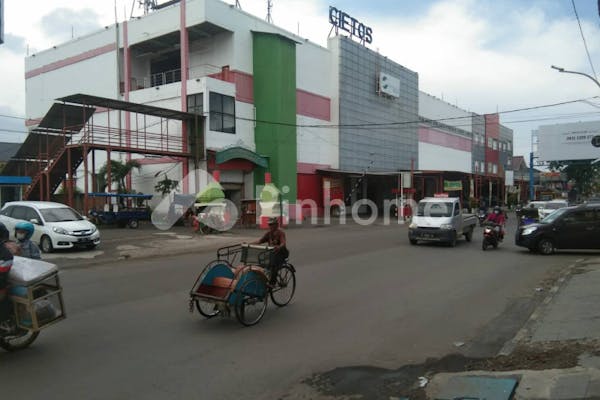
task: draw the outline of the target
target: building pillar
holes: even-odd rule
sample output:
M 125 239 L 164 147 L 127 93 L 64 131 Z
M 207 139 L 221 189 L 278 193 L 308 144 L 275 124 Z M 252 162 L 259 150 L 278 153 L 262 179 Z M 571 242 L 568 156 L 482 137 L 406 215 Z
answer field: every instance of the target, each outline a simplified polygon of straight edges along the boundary
M 189 41 L 186 23 L 186 1 L 180 1 L 180 47 L 181 69 L 181 110 L 187 113 L 187 83 L 189 75 Z M 183 191 L 185 194 L 189 193 L 189 160 L 185 158 L 182 165 Z M 188 125 L 187 121 L 182 121 L 181 132 L 181 137 L 182 151 L 186 153 L 188 152 Z

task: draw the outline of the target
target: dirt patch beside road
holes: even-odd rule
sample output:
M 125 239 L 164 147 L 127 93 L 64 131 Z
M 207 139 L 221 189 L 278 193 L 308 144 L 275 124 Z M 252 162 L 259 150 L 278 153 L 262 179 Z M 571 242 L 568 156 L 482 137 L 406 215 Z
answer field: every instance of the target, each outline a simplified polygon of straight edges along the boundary
M 336 398 L 385 399 L 407 397 L 411 399 L 426 399 L 425 390 L 419 386 L 419 378 L 424 377 L 429 380 L 435 374 L 445 372 L 482 371 L 503 371 L 565 369 L 577 366 L 579 357 L 584 354 L 600 355 L 600 340 L 582 342 L 578 341 L 570 342 L 549 342 L 526 346 L 519 346 L 509 355 L 502 355 L 486 358 L 470 358 L 460 354 L 453 354 L 440 358 L 427 359 L 423 364 L 407 365 L 395 370 L 370 367 L 352 367 L 338 368 L 323 374 L 315 375 L 303 382 L 310 386 L 327 398 Z

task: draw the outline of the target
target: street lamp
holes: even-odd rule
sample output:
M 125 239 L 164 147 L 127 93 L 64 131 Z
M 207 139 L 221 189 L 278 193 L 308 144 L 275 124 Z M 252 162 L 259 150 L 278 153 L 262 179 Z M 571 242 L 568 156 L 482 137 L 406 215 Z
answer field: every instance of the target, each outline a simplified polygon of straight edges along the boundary
M 565 70 L 564 68 L 552 65 L 551 68 L 556 70 L 562 73 L 568 73 L 582 75 L 592 80 L 593 81 L 600 87 L 600 83 L 593 77 L 587 74 L 581 72 Z

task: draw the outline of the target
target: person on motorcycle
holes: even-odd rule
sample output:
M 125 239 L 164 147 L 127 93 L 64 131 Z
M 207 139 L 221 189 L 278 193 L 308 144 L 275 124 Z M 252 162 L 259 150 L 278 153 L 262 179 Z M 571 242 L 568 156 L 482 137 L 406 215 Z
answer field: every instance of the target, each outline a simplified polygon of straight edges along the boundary
M 34 232 L 34 226 L 32 223 L 25 221 L 20 221 L 15 226 L 15 237 L 20 248 L 20 256 L 40 260 L 41 256 L 39 247 L 32 241 L 30 240 Z
M 5 225 L 0 222 L 0 331 L 9 332 L 13 331 L 13 327 L 8 319 L 10 315 L 10 310 L 11 304 L 8 297 L 8 278 L 13 262 L 13 255 L 5 245 L 9 238 L 9 232 Z
M 486 221 L 489 222 L 499 225 L 500 230 L 499 233 L 499 240 L 503 240 L 504 236 L 504 227 L 506 219 L 505 218 L 505 214 L 504 214 L 499 206 L 495 206 L 492 212 L 487 216 Z
M 277 273 L 280 267 L 289 256 L 289 252 L 286 246 L 286 236 L 283 230 L 279 229 L 279 222 L 278 218 L 274 217 L 268 220 L 269 229 L 263 236 L 262 238 L 252 244 L 259 244 L 266 243 L 270 246 L 274 247 L 274 252 L 270 267 L 271 271 L 271 277 L 270 284 L 275 284 Z

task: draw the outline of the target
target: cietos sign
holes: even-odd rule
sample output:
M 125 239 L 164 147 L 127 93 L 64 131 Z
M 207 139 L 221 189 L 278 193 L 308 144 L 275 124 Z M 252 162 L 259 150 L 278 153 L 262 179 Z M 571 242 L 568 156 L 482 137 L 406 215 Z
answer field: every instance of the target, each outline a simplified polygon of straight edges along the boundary
M 335 27 L 343 30 L 347 32 L 352 36 L 356 36 L 362 41 L 366 43 L 372 43 L 372 29 L 340 10 L 331 6 L 329 8 L 329 22 Z

